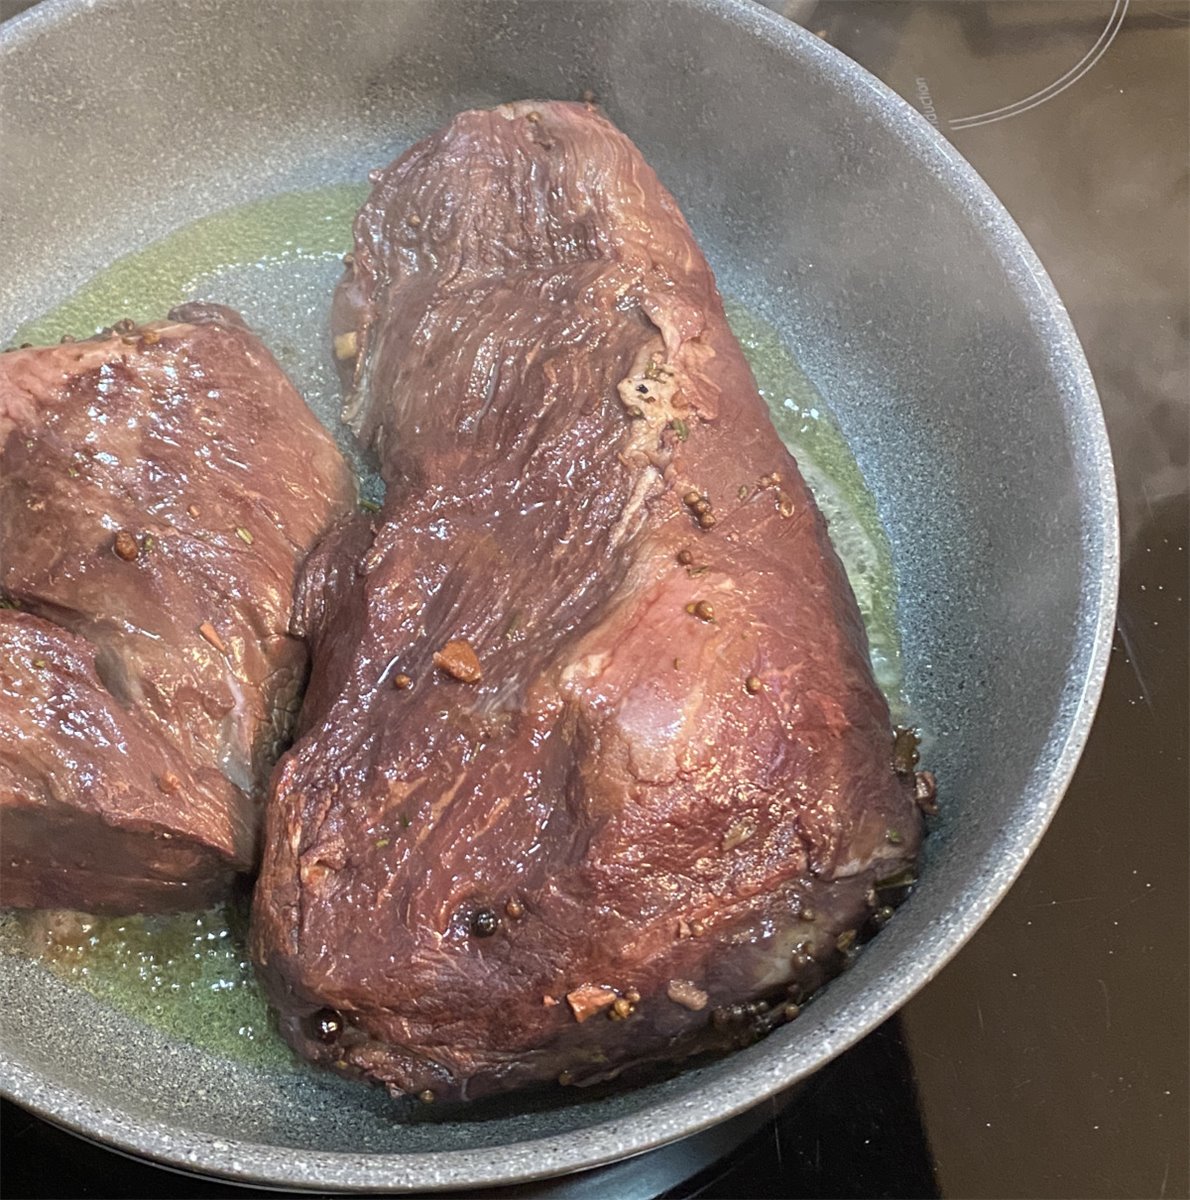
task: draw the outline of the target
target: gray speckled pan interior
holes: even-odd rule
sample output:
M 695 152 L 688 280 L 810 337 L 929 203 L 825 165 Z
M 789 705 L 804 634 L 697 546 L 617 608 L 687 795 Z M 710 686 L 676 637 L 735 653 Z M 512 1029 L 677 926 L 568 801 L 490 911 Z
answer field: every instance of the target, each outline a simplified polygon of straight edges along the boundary
M 735 1056 L 641 1089 L 542 1112 L 511 1102 L 500 1116 L 428 1123 L 399 1120 L 382 1094 L 312 1074 L 272 1074 L 216 1058 L 141 1027 L 15 956 L 0 956 L 4 1090 L 23 1103 L 89 1135 L 172 1163 L 240 1178 L 329 1189 L 414 1190 L 527 1180 L 614 1160 L 709 1126 L 814 1070 L 885 1018 L 953 956 L 1007 889 L 1050 820 L 1085 740 L 1102 681 L 1114 611 L 1117 559 L 1113 477 L 1100 409 L 1080 348 L 1052 287 L 1020 234 L 978 178 L 927 125 L 869 75 L 810 35 L 747 3 L 578 0 L 412 0 L 49 0 L 0 32 L 3 169 L 0 173 L 0 335 L 49 306 L 113 258 L 208 212 L 271 193 L 359 177 L 464 107 L 523 97 L 575 97 L 590 87 L 639 144 L 682 203 L 724 284 L 782 330 L 842 424 L 877 498 L 892 540 L 900 588 L 909 698 L 940 780 L 944 807 L 919 889 L 892 924 L 796 1023 Z

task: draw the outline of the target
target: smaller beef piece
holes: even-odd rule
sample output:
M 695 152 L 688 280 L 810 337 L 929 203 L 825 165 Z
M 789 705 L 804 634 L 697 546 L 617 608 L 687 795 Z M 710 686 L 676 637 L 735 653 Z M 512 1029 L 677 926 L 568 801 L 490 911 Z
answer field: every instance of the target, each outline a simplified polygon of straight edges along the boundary
M 146 910 L 207 901 L 233 871 L 253 868 L 257 858 L 259 796 L 277 753 L 288 737 L 308 665 L 304 644 L 289 631 L 295 581 L 305 556 L 329 526 L 352 507 L 355 491 L 349 467 L 276 362 L 234 312 L 212 305 L 190 305 L 151 325 L 124 323 L 96 339 L 0 354 L 0 597 L 65 632 L 38 629 L 38 638 L 61 637 L 66 675 L 59 679 L 50 649 L 36 653 L 50 668 L 12 668 L 0 681 L 0 708 L 7 722 L 40 734 L 5 747 L 0 904 Z M 188 887 L 158 887 L 156 850 L 111 847 L 133 833 L 189 841 L 190 869 L 173 872 Z M 78 840 L 65 832 L 98 821 L 106 827 L 107 873 L 70 848 Z M 74 696 L 79 719 L 96 730 L 84 757 L 58 721 L 74 720 L 65 699 Z M 127 755 L 145 757 L 130 773 Z

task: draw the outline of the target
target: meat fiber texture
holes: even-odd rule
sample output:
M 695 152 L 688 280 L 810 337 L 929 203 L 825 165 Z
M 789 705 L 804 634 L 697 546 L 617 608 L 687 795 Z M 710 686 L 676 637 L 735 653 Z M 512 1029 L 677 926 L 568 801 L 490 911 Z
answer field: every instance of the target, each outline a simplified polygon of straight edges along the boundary
M 865 629 L 823 520 L 775 430 L 728 324 L 711 272 L 676 205 L 632 143 L 590 105 L 525 102 L 465 113 L 380 172 L 356 223 L 354 254 L 334 304 L 336 347 L 353 390 L 345 416 L 378 457 L 389 490 L 380 516 L 344 526 L 308 563 L 298 620 L 312 641 L 313 669 L 298 740 L 275 774 L 251 940 L 287 1040 L 308 1058 L 425 1098 L 471 1098 L 546 1080 L 587 1084 L 640 1062 L 740 1043 L 771 1026 L 845 961 L 857 930 L 879 903 L 876 885 L 915 863 L 922 828 L 909 781 L 894 774 L 889 712 L 870 671 Z
M 170 910 L 207 905 L 224 894 L 233 874 L 256 865 L 260 804 L 269 771 L 291 726 L 308 663 L 304 644 L 289 632 L 296 578 L 304 556 L 329 525 L 353 506 L 354 482 L 345 461 L 267 350 L 229 309 L 188 305 L 165 321 L 137 327 L 128 322 L 98 338 L 0 355 L 0 597 L 16 609 L 0 622 L 0 719 L 7 733 L 0 754 L 0 904 L 120 911 Z

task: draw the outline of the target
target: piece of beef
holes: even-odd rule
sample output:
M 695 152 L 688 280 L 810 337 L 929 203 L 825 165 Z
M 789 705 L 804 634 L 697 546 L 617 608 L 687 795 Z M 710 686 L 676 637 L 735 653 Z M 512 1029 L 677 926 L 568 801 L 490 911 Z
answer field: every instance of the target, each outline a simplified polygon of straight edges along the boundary
M 0 610 L 0 808 L 0 885 L 5 906 L 95 908 L 94 900 L 115 911 L 166 910 L 206 906 L 222 897 L 253 839 L 250 813 L 233 786 L 212 766 L 196 766 L 136 710 L 115 703 L 96 673 L 94 647 L 85 639 L 32 614 Z
M 76 635 L 63 643 L 75 665 L 89 651 L 113 721 L 170 748 L 177 788 L 142 787 L 143 772 L 127 778 L 124 754 L 96 746 L 88 771 L 68 766 L 63 731 L 49 724 L 40 731 L 50 759 L 7 767 L 14 782 L 3 798 L 1 903 L 147 909 L 213 893 L 208 874 L 250 869 L 256 860 L 259 796 L 293 717 L 307 664 L 305 646 L 289 632 L 295 578 L 306 552 L 355 497 L 351 473 L 331 440 L 259 340 L 227 309 L 197 305 L 178 310 L 165 322 L 120 328 L 94 339 L 0 355 L 0 588 L 9 600 Z M 171 809 L 180 836 L 205 850 L 193 854 L 189 888 L 160 886 L 145 830 L 168 832 Z M 110 879 L 91 862 L 87 831 L 98 811 L 112 831 L 138 829 Z M 53 705 L 20 717 L 23 693 L 3 695 L 4 708 L 30 730 L 40 720 L 53 721 Z M 88 676 L 80 721 L 99 723 L 103 699 Z M 139 889 L 129 859 L 144 863 L 143 887 Z
M 380 173 L 357 222 L 354 257 L 335 304 L 336 346 L 356 390 L 346 415 L 378 453 L 390 488 L 380 519 L 349 524 L 309 561 L 300 618 L 312 639 L 313 669 L 300 738 L 276 772 L 254 909 L 253 950 L 287 1039 L 308 1058 L 407 1092 L 469 1098 L 546 1079 L 582 1083 L 614 1075 L 628 1064 L 736 1043 L 771 1025 L 842 963 L 879 900 L 876 884 L 914 865 L 922 832 L 910 781 L 894 774 L 888 709 L 871 676 L 864 626 L 819 512 L 772 426 L 725 316 L 711 272 L 675 204 L 630 141 L 589 106 L 519 103 L 462 115 Z

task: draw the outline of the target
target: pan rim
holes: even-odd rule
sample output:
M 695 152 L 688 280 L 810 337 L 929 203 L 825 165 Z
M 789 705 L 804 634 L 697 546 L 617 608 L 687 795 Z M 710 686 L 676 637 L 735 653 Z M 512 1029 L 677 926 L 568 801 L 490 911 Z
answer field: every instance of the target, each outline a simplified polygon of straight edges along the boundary
M 1078 620 L 1081 637 L 1067 677 L 1077 696 L 1054 722 L 1027 819 L 1002 832 L 995 846 L 996 867 L 977 875 L 953 910 L 946 941 L 924 946 L 902 971 L 848 1000 L 823 1038 L 798 1040 L 740 1068 L 717 1088 L 714 1103 L 693 1107 L 681 1096 L 668 1098 L 646 1112 L 599 1122 L 575 1131 L 495 1147 L 403 1153 L 302 1150 L 188 1134 L 170 1123 L 134 1118 L 67 1085 L 48 1082 L 13 1058 L 0 1060 L 0 1093 L 53 1123 L 126 1152 L 177 1168 L 247 1184 L 304 1189 L 332 1186 L 342 1191 L 387 1192 L 437 1191 L 531 1182 L 620 1161 L 687 1137 L 738 1114 L 814 1072 L 868 1034 L 936 976 L 976 932 L 1015 881 L 1056 812 L 1089 735 L 1105 679 L 1114 627 L 1120 565 L 1118 506 L 1110 446 L 1096 387 L 1075 330 L 1056 290 L 1026 238 L 990 188 L 952 145 L 901 97 L 841 52 L 752 0 L 682 0 L 691 9 L 714 15 L 744 34 L 763 37 L 807 69 L 846 91 L 915 157 L 919 167 L 942 176 L 968 218 L 977 223 L 1022 302 L 1036 336 L 1045 348 L 1078 470 L 1080 517 L 1087 535 Z M 0 27 L 0 57 L 46 29 L 98 7 L 94 0 L 45 0 Z

